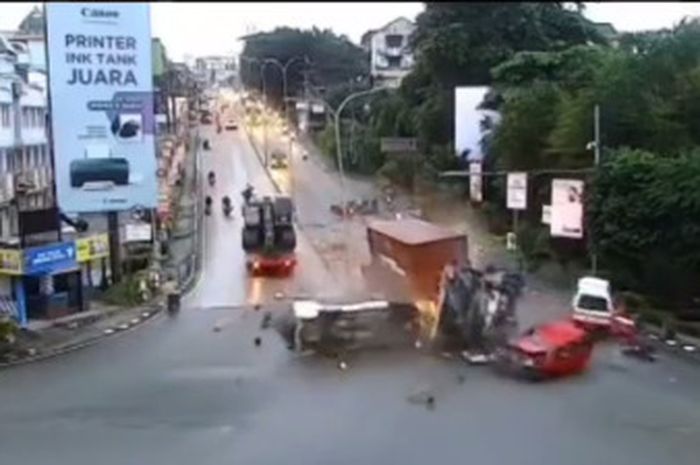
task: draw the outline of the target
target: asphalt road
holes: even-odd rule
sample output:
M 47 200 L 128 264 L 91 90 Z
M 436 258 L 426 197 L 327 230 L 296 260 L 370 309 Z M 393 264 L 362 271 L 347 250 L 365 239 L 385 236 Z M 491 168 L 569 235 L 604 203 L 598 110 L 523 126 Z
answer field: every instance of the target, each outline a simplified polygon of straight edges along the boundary
M 204 272 L 177 319 L 159 319 L 135 331 L 61 357 L 0 372 L 0 464 L 107 464 L 395 464 L 457 463 L 496 464 L 696 464 L 700 446 L 700 371 L 680 361 L 664 358 L 652 365 L 621 358 L 612 347 L 600 347 L 589 372 L 579 377 L 541 385 L 500 378 L 485 367 L 467 367 L 459 362 L 417 353 L 363 353 L 348 359 L 349 370 L 340 372 L 332 361 L 291 355 L 274 332 L 260 332 L 260 313 L 240 304 L 274 301 L 273 293 L 330 292 L 334 281 L 302 236 L 299 251 L 301 265 L 296 276 L 288 280 L 250 280 L 245 274 L 239 234 L 240 191 L 248 180 L 260 191 L 272 188 L 242 133 L 228 132 L 213 138 L 213 150 L 205 155 L 204 168 L 216 169 L 215 209 L 206 222 Z M 226 220 L 221 213 L 220 196 L 227 192 L 237 205 L 235 218 Z M 408 400 L 426 389 L 437 399 L 434 410 Z M 264 338 L 261 348 L 252 344 L 257 334 Z

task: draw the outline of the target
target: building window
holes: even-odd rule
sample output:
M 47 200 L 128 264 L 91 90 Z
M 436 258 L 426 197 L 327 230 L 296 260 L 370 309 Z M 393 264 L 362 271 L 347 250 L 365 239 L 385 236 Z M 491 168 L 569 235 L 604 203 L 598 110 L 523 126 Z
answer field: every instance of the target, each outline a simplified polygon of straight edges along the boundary
M 395 68 L 399 68 L 401 65 L 401 61 L 402 57 L 400 56 L 389 56 L 388 55 L 387 60 L 388 67 Z
M 401 47 L 403 43 L 403 35 L 397 34 L 389 34 L 385 36 L 385 43 L 387 48 L 392 48 Z
M 11 115 L 10 117 L 11 106 L 8 104 L 0 104 L 0 125 L 3 127 L 10 127 L 11 125 Z

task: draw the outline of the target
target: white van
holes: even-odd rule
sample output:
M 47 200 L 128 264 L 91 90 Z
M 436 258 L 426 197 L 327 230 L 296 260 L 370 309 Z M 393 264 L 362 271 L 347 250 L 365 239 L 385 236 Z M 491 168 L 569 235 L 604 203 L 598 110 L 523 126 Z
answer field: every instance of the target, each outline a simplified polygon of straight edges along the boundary
M 609 326 L 614 308 L 609 281 L 603 279 L 592 277 L 584 277 L 579 279 L 578 283 L 577 290 L 572 301 L 573 314 L 572 316 L 574 320 L 585 325 L 602 326 Z

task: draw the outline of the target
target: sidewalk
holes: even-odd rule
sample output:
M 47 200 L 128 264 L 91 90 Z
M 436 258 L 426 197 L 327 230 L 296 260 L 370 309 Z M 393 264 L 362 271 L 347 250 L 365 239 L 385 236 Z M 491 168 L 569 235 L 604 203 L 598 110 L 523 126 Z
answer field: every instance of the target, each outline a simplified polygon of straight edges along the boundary
M 199 170 L 198 161 L 200 140 L 197 135 L 192 138 L 191 148 L 185 159 L 183 183 L 179 196 L 178 208 L 175 214 L 176 221 L 170 235 L 168 255 L 163 266 L 166 276 L 171 275 L 175 277 L 181 289 L 188 289 L 192 284 L 197 272 L 201 267 L 199 254 L 197 253 L 201 239 L 200 196 L 198 181 Z
M 51 320 L 31 322 L 27 330 L 20 332 L 10 350 L 0 354 L 0 368 L 7 367 L 15 364 L 47 358 L 90 345 L 104 338 L 126 331 L 151 319 L 161 311 L 162 307 L 157 298 L 152 301 L 136 307 L 128 308 L 107 305 L 97 301 L 91 302 L 91 310 Z

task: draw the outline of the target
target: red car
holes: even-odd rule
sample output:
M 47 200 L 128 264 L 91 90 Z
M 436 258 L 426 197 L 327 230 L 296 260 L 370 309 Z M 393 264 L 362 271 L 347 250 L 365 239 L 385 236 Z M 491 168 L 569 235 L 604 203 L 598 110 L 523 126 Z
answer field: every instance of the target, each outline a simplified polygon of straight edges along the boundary
M 581 372 L 587 367 L 592 351 L 592 342 L 586 331 L 580 328 L 572 321 L 567 320 L 547 323 L 529 329 L 516 339 L 511 341 L 504 347 L 498 350 L 496 354 L 497 360 L 501 366 L 537 379 L 565 376 Z

